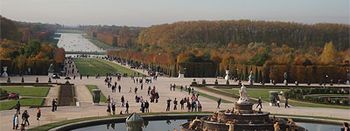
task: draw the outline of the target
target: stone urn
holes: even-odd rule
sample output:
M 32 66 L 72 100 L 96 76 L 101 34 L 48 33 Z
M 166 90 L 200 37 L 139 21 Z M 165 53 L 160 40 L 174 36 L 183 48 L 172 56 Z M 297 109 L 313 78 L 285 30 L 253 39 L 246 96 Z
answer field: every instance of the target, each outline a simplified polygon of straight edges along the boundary
M 100 101 L 101 93 L 100 95 L 101 91 L 100 89 L 94 89 L 92 90 L 93 94 L 93 101 L 94 105 L 98 105 Z

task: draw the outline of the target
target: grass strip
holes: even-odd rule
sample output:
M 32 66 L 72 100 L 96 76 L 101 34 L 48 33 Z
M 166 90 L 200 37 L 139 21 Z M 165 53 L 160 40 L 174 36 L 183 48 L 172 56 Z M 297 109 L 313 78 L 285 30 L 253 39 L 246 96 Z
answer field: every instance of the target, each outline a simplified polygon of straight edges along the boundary
M 93 89 L 97 89 L 99 88 L 95 85 L 86 85 L 86 86 L 90 92 L 91 94 L 92 96 L 93 94 Z M 106 102 L 107 100 L 105 95 L 101 92 L 100 94 L 101 94 L 100 98 L 100 102 Z

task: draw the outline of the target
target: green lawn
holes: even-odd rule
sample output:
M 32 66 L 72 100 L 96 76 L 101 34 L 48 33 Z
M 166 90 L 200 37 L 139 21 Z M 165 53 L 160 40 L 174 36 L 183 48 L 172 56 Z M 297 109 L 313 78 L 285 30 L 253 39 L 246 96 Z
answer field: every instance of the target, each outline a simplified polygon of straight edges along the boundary
M 269 91 L 279 91 L 277 92 L 284 91 L 282 92 L 289 90 L 287 89 L 261 89 L 251 88 L 247 88 L 248 96 L 254 98 L 258 99 L 260 96 L 263 101 L 269 101 Z M 226 92 L 230 92 L 234 94 L 239 96 L 239 92 L 240 88 L 235 88 L 231 89 L 221 89 Z
M 81 75 L 85 75 L 96 76 L 94 75 L 99 74 L 102 76 L 106 75 L 106 73 L 113 73 L 117 72 L 122 74 L 127 73 L 128 75 L 129 76 L 134 74 L 134 72 L 137 74 L 137 72 L 134 71 L 124 67 L 109 61 L 95 58 L 76 58 L 78 59 L 74 59 L 76 65 Z
M 86 86 L 92 95 L 92 91 L 93 89 L 97 89 L 99 88 L 95 85 L 86 85 Z M 101 92 L 100 102 L 106 102 L 107 100 L 105 95 Z
M 41 97 L 46 97 L 48 93 L 50 88 L 48 87 L 31 87 L 15 86 L 0 86 L 1 89 L 5 90 L 9 93 L 17 93 L 21 95 L 19 96 L 24 96 Z
M 9 93 L 17 93 L 19 94 L 21 98 L 20 99 L 21 106 L 42 106 L 44 103 L 45 98 L 42 97 L 46 97 L 50 89 L 49 87 L 32 87 L 14 86 L 0 86 L 1 89 L 5 90 Z M 7 110 L 11 109 L 16 105 L 17 101 L 18 100 L 4 100 L 0 101 L 0 110 Z
M 212 100 L 216 101 L 220 98 L 218 97 L 209 95 L 198 91 L 196 91 L 199 95 L 199 97 L 205 97 Z M 232 103 L 232 102 L 222 99 L 222 101 L 220 102 L 225 103 Z
M 44 103 L 45 98 L 21 98 L 20 101 L 21 106 L 42 106 Z M 11 109 L 16 105 L 17 101 L 18 100 L 2 100 L 4 101 L 0 101 L 0 110 L 7 110 Z

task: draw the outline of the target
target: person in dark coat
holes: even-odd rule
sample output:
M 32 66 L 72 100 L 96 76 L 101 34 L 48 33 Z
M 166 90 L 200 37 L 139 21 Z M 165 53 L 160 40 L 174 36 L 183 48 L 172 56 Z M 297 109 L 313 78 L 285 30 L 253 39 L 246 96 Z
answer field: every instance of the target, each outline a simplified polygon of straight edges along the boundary
M 25 126 L 28 122 L 28 127 L 30 125 L 29 120 L 28 120 L 30 116 L 29 115 L 26 109 L 22 114 L 22 122 Z

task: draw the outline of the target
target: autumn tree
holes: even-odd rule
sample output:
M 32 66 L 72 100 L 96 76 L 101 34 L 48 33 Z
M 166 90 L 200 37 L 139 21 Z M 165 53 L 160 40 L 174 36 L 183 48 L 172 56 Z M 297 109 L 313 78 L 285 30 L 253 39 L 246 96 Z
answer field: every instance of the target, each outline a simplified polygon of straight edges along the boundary
M 323 49 L 322 53 L 319 58 L 319 63 L 322 64 L 334 64 L 336 56 L 336 50 L 332 42 L 327 42 L 329 43 L 326 43 Z

